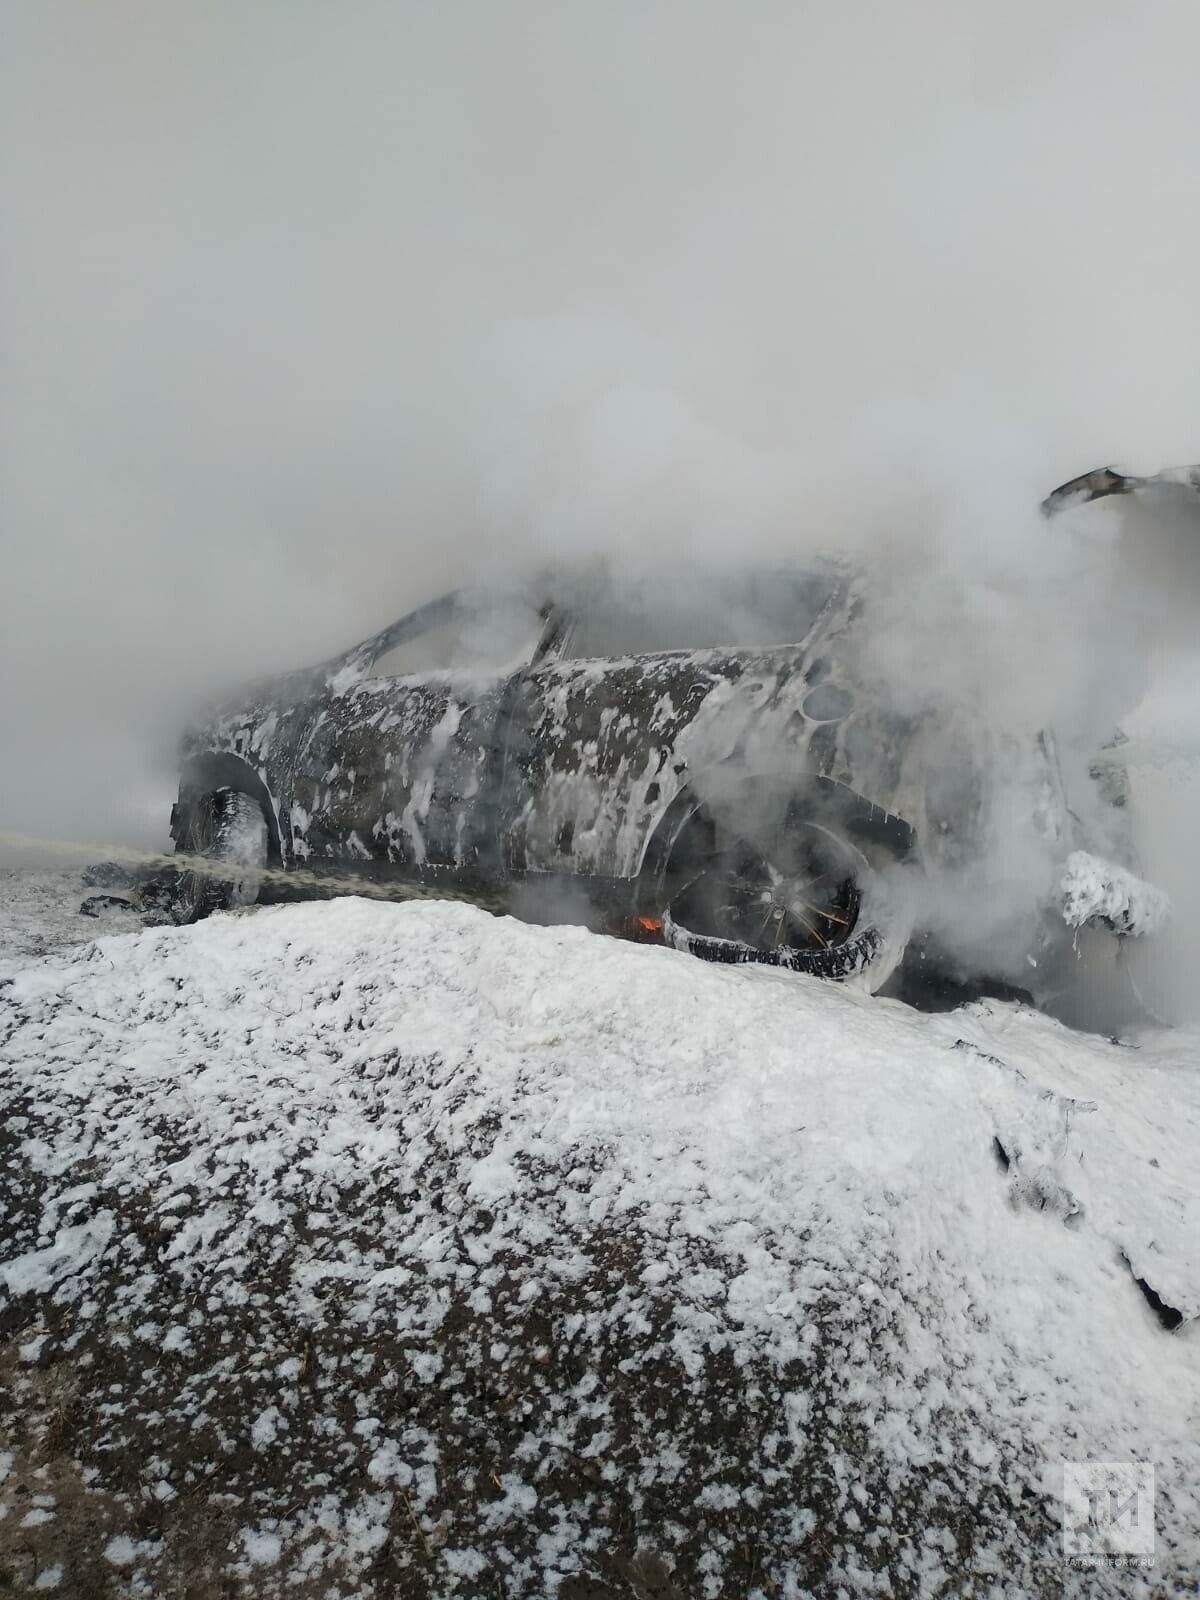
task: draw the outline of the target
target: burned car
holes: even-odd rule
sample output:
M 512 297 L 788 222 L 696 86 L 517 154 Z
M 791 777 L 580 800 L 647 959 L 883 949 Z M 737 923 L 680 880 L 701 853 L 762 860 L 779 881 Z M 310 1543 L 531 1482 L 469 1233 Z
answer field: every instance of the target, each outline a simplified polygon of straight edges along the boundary
M 456 592 L 421 607 L 329 662 L 266 682 L 216 710 L 187 734 L 172 835 L 184 861 L 175 888 L 180 921 L 253 900 L 361 891 L 453 897 L 534 920 L 578 922 L 726 962 L 757 962 L 881 989 L 908 954 L 929 972 L 953 972 L 956 955 L 922 924 L 921 884 L 959 870 L 988 828 L 989 788 L 979 730 L 948 709 L 904 710 L 878 689 L 859 650 L 871 592 L 865 575 L 833 562 L 797 571 L 746 574 L 710 590 L 633 593 L 583 579 L 524 592 Z M 1120 924 L 1123 864 L 1094 874 L 1079 817 L 1098 808 L 1071 803 L 1066 770 L 1109 789 L 1103 804 L 1122 836 L 1120 771 L 1067 764 L 1049 731 L 1003 751 L 1003 765 L 1028 791 L 1030 825 L 1060 862 L 1075 862 L 1074 920 Z M 1028 970 L 1050 971 L 1046 954 L 1072 937 L 1061 906 L 1030 906 Z
M 879 868 L 913 853 L 917 831 L 897 800 L 915 786 L 918 739 L 856 696 L 839 669 L 839 643 L 861 604 L 854 575 L 831 567 L 803 574 L 761 574 L 707 609 L 695 599 L 614 602 L 584 586 L 535 603 L 517 595 L 450 594 L 412 613 L 326 665 L 261 686 L 245 704 L 226 706 L 188 736 L 172 833 L 179 849 L 236 865 L 285 868 L 309 892 L 353 878 L 455 897 L 537 918 L 583 921 L 638 937 L 656 936 L 717 960 L 758 960 L 831 977 L 866 973 L 882 983 L 904 944 L 885 915 Z M 185 916 L 244 900 L 263 879 L 198 872 L 181 881 L 180 903 Z M 751 628 L 762 642 L 720 643 Z

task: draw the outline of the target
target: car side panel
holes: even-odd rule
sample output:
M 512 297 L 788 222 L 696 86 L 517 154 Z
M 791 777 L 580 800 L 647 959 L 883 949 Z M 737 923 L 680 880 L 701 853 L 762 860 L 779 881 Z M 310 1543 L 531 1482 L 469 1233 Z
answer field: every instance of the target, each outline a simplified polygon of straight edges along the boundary
M 542 667 L 524 675 L 515 696 L 503 800 L 505 859 L 515 872 L 569 872 L 616 877 L 634 877 L 658 820 L 686 786 L 703 800 L 706 785 L 767 774 L 829 777 L 915 825 L 924 795 L 914 753 L 915 724 L 881 712 L 876 701 L 853 690 L 830 655 L 794 645 L 765 650 L 671 653 L 602 661 L 574 661 Z M 836 719 L 815 719 L 805 708 L 818 684 L 842 691 L 847 710 Z
M 295 771 L 290 819 L 297 859 L 372 862 L 419 869 L 429 866 L 478 869 L 494 851 L 494 807 L 487 802 L 498 768 L 497 723 L 503 709 L 507 679 L 445 673 L 422 678 L 372 678 L 324 697 L 316 708 Z
M 228 751 L 242 756 L 268 787 L 279 821 L 284 860 L 290 865 L 379 865 L 418 873 L 427 866 L 485 870 L 496 861 L 496 811 L 494 796 L 502 752 L 498 737 L 510 678 L 446 673 L 420 678 L 364 678 L 339 687 L 323 678 L 280 684 L 277 692 L 218 717 L 188 737 L 184 756 Z
M 766 776 L 830 778 L 905 821 L 936 846 L 961 795 L 962 752 L 947 748 L 944 725 L 882 709 L 889 698 L 854 677 L 857 602 L 849 595 L 830 607 L 802 645 L 667 653 L 545 664 L 514 675 L 433 674 L 418 678 L 370 679 L 359 666 L 292 674 L 263 686 L 262 694 L 219 713 L 190 737 L 184 752 L 229 751 L 242 757 L 262 779 L 276 808 L 285 863 L 383 870 L 445 884 L 549 874 L 608 881 L 636 876 L 655 827 L 685 790 L 701 802 L 713 785 Z

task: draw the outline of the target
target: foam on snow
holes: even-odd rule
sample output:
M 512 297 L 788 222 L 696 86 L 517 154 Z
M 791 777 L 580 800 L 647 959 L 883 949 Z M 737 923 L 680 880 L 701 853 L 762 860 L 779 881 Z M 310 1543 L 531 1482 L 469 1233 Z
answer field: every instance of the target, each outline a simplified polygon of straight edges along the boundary
M 785 973 L 724 968 L 567 929 L 532 928 L 461 906 L 343 899 L 113 938 L 8 975 L 0 990 L 0 1100 L 15 1178 L 0 1194 L 0 1281 L 38 1335 L 37 1368 L 75 1358 L 107 1372 L 93 1432 L 73 1446 L 131 1518 L 105 1549 L 111 1564 L 152 1575 L 165 1547 L 133 1538 L 138 1505 L 220 1488 L 230 1533 L 213 1562 L 253 1587 L 272 1563 L 299 1577 L 327 1572 L 365 1596 L 424 1572 L 429 1594 L 488 1593 L 498 1566 L 509 1596 L 553 1594 L 574 1575 L 660 1561 L 687 1594 L 899 1591 L 1014 1594 L 1066 1578 L 1055 1521 L 1063 1460 L 1152 1460 L 1158 1469 L 1159 1547 L 1154 1573 L 1087 1573 L 1086 1592 L 1147 1593 L 1196 1562 L 1200 1516 L 1200 1205 L 1195 1174 L 1200 1108 L 1195 1037 L 1153 1034 L 1133 1049 L 1075 1034 L 1025 1009 L 986 1002 L 939 1018 Z M 1183 1322 L 1167 1333 L 1137 1279 Z

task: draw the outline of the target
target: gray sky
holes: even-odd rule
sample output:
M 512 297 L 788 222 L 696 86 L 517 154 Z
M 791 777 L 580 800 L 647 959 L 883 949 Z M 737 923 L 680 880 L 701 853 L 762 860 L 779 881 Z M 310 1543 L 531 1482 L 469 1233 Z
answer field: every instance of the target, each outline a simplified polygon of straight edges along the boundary
M 173 734 L 187 701 L 223 680 L 322 657 L 482 564 L 574 556 L 690 563 L 716 551 L 859 541 L 903 565 L 911 550 L 983 571 L 989 607 L 1043 535 L 1021 517 L 1055 481 L 1110 459 L 1143 468 L 1199 458 L 1196 168 L 1200 9 L 1179 3 L 765 3 L 271 3 L 12 0 L 0 73 L 4 324 L 0 641 L 0 823 L 79 835 L 162 830 Z M 1051 563 L 1055 615 L 1072 607 L 1070 575 Z

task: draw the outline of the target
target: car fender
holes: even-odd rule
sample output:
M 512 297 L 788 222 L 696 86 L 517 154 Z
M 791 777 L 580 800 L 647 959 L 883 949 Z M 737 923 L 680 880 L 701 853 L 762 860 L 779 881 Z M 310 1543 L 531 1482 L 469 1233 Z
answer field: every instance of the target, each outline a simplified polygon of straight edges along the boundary
M 282 866 L 284 857 L 278 805 L 268 787 L 263 773 L 230 751 L 209 749 L 184 759 L 180 777 L 179 804 L 172 814 L 171 834 L 177 845 L 184 833 L 186 813 L 195 797 L 223 787 L 251 796 L 260 806 L 268 829 L 268 865 Z

